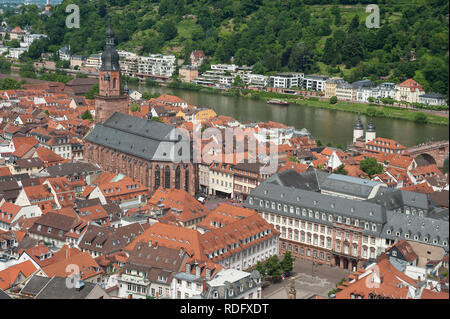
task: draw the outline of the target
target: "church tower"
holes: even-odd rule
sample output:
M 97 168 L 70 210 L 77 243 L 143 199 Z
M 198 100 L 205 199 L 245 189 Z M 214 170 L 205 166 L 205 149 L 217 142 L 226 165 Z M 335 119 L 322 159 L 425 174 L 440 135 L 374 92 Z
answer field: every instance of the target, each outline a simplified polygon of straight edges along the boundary
M 119 60 L 119 56 L 115 48 L 114 39 L 114 33 L 109 22 L 106 32 L 106 45 L 101 57 L 102 64 L 99 71 L 99 95 L 96 95 L 95 112 L 95 122 L 103 122 L 116 112 L 128 114 L 128 96 L 121 92 L 121 76 Z

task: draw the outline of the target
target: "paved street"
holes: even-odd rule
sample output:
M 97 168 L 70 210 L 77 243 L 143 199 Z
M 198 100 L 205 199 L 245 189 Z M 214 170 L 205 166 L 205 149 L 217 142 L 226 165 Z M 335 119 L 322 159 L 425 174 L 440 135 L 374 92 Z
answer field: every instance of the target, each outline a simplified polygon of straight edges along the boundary
M 350 272 L 337 268 L 331 267 L 324 265 L 318 266 L 314 266 L 313 276 L 312 273 L 312 262 L 297 259 L 294 264 L 294 269 L 291 275 L 295 276 L 295 286 L 297 293 L 296 295 L 297 299 L 303 299 L 308 298 L 315 294 L 326 297 L 331 289 L 335 288 L 336 283 L 340 281 L 343 278 L 348 276 Z M 291 278 L 287 278 L 280 283 L 272 284 L 268 287 L 262 290 L 262 297 L 269 299 L 287 299 L 289 288 L 291 284 Z

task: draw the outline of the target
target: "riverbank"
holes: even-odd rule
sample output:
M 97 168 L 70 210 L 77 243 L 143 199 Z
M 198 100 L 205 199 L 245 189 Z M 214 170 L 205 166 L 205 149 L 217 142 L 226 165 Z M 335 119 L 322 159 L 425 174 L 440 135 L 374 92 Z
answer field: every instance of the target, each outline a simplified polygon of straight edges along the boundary
M 383 118 L 388 118 L 406 120 L 416 122 L 418 122 L 416 115 L 420 113 L 424 114 L 426 118 L 424 123 L 449 126 L 449 119 L 448 117 L 430 114 L 425 111 L 404 109 L 397 107 L 381 105 L 369 104 L 362 104 L 338 101 L 336 104 L 331 104 L 327 101 L 322 100 L 300 99 L 289 99 L 290 102 L 301 105 L 325 109 L 362 114 L 372 117 Z
M 387 105 L 368 104 L 340 101 L 334 104 L 330 104 L 328 100 L 320 99 L 317 97 L 300 97 L 295 95 L 260 91 L 244 89 L 233 89 L 223 90 L 215 88 L 210 88 L 188 83 L 175 82 L 162 85 L 171 88 L 195 91 L 203 93 L 218 94 L 228 96 L 243 97 L 262 100 L 266 101 L 270 99 L 282 99 L 294 104 L 317 108 L 347 112 L 362 114 L 371 117 L 397 119 L 411 121 L 420 123 L 424 123 L 449 126 L 449 120 L 448 113 L 440 115 L 435 112 L 424 110 L 408 109 L 403 107 L 399 107 Z M 424 118 L 418 119 L 418 113 L 424 114 Z

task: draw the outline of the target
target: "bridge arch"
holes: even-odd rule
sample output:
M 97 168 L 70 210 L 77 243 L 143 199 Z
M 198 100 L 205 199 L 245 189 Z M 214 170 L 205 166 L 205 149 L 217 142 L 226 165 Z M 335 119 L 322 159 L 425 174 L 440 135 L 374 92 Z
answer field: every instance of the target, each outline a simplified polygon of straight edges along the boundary
M 417 160 L 421 160 L 421 159 L 427 162 L 429 166 L 430 165 L 433 164 L 437 164 L 437 162 L 435 158 L 431 155 L 427 153 L 422 153 L 414 157 L 417 163 Z
M 449 151 L 449 141 L 442 141 L 440 142 L 431 142 L 422 144 L 408 148 L 408 152 L 411 157 L 416 158 L 422 155 L 424 159 L 431 163 L 435 163 L 439 167 L 444 167 L 444 160 L 448 157 Z

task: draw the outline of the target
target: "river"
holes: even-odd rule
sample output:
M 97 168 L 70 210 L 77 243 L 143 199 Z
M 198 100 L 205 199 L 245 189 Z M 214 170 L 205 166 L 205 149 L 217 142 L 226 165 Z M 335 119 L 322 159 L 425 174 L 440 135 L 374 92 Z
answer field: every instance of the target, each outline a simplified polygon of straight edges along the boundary
M 316 108 L 293 104 L 288 106 L 283 106 L 268 104 L 264 101 L 242 97 L 234 97 L 208 93 L 163 87 L 149 87 L 143 84 L 129 84 L 130 89 L 136 89 L 140 92 L 158 93 L 175 95 L 185 100 L 191 105 L 202 107 L 208 107 L 214 109 L 217 114 L 230 116 L 240 121 L 273 121 L 282 123 L 299 129 L 306 128 L 313 136 L 324 144 L 330 143 L 334 146 L 339 145 L 345 146 L 352 143 L 353 125 L 357 117 L 355 113 Z M 432 140 L 449 140 L 448 126 L 424 124 L 418 124 L 411 121 L 382 118 L 374 118 L 374 122 L 377 132 L 377 136 L 394 139 L 408 147 Z M 369 119 L 365 116 L 361 116 L 362 121 L 366 127 Z

